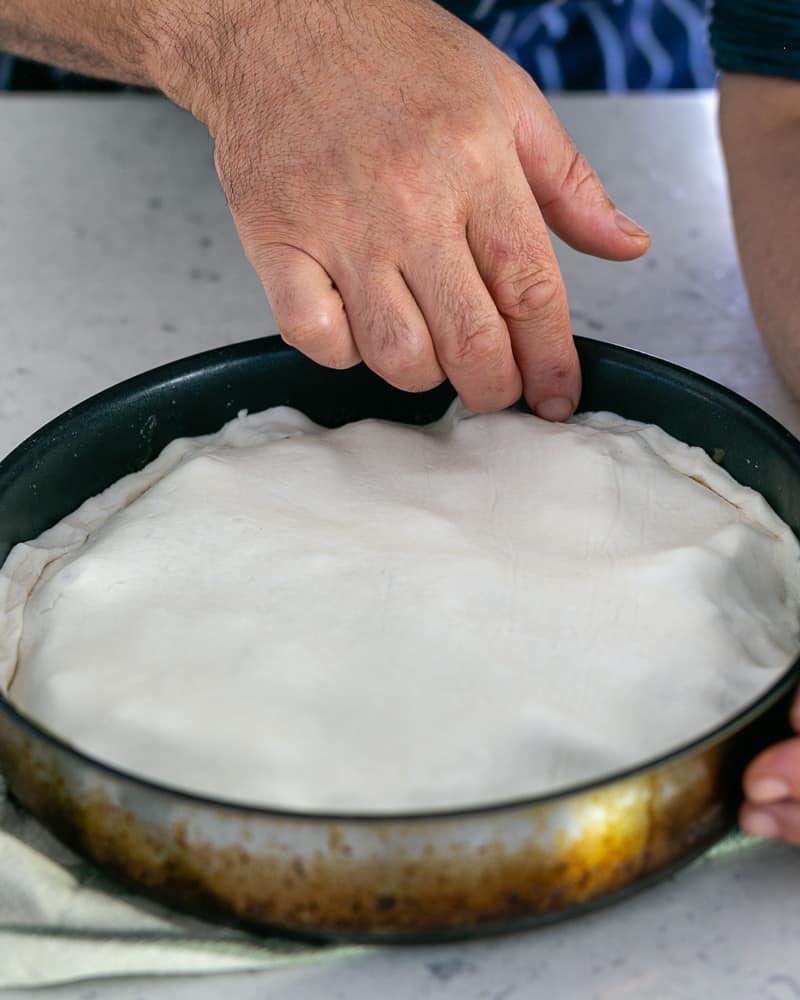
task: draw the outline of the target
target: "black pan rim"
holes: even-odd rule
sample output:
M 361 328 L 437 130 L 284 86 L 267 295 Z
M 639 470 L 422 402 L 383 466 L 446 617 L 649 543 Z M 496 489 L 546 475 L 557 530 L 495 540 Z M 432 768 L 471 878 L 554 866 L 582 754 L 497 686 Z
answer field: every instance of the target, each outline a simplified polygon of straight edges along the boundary
M 617 771 L 549 792 L 486 803 L 425 811 L 321 812 L 287 809 L 212 797 L 156 781 L 93 757 L 36 723 L 0 693 L 0 710 L 11 722 L 77 764 L 83 765 L 107 778 L 121 780 L 153 795 L 173 798 L 187 806 L 213 809 L 218 812 L 321 825 L 407 824 L 466 821 L 542 807 L 567 799 L 581 797 L 675 764 L 723 742 L 764 714 L 800 684 L 800 656 L 758 697 L 716 727 L 668 751 Z M 151 369 L 99 392 L 63 412 L 26 439 L 0 461 L 0 474 L 13 475 L 14 468 L 25 465 L 41 440 L 70 423 L 156 385 L 184 380 L 212 367 L 222 367 L 257 354 L 298 353 L 275 336 L 249 340 L 209 350 Z M 578 348 L 602 350 L 607 360 L 644 365 L 678 381 L 684 389 L 712 392 L 759 424 L 777 447 L 792 449 L 795 462 L 800 466 L 800 442 L 785 427 L 754 404 L 721 384 L 666 360 L 630 348 L 589 338 L 575 337 Z

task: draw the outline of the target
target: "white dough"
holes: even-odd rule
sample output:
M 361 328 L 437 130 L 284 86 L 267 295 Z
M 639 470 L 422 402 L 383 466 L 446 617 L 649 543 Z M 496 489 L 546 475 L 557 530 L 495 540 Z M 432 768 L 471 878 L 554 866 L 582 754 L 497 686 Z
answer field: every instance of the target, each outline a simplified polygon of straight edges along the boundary
M 456 404 L 439 423 L 422 428 L 369 420 L 326 431 L 286 407 L 236 419 L 215 436 L 173 442 L 151 467 L 123 479 L 35 541 L 17 546 L 0 573 L 0 681 L 23 711 L 83 750 L 137 774 L 218 798 L 295 809 L 375 812 L 457 807 L 544 792 L 641 762 L 704 733 L 749 703 L 784 671 L 798 651 L 800 550 L 793 535 L 758 494 L 737 484 L 702 452 L 677 442 L 658 429 L 596 413 L 559 426 L 516 412 L 473 417 Z

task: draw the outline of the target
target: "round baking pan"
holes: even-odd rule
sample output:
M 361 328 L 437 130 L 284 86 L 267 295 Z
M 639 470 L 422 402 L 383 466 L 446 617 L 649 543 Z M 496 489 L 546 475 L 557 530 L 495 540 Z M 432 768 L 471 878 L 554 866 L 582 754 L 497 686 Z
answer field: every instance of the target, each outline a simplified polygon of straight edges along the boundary
M 434 940 L 526 926 L 589 908 L 651 882 L 703 851 L 730 828 L 736 814 L 742 769 L 757 751 L 788 733 L 788 708 L 800 671 L 796 662 L 768 692 L 731 720 L 665 756 L 596 781 L 537 798 L 427 814 L 321 815 L 219 802 L 136 777 L 83 754 L 41 728 L 0 697 L 0 766 L 15 797 L 67 844 L 108 871 L 149 894 L 197 914 L 317 937 L 380 941 Z M 213 432 L 240 410 L 258 411 L 279 404 L 292 405 L 328 427 L 371 416 L 419 424 L 439 418 L 453 397 L 449 385 L 418 396 L 394 390 L 362 367 L 339 373 L 320 368 L 273 338 L 216 350 L 144 374 L 96 396 L 48 424 L 0 463 L 0 562 L 16 542 L 32 538 L 122 476 L 146 465 L 172 438 Z M 667 363 L 615 346 L 579 339 L 584 379 L 582 410 L 610 409 L 632 419 L 656 423 L 679 439 L 704 448 L 737 479 L 761 492 L 797 535 L 800 525 L 800 445 L 785 429 L 749 403 L 712 382 Z

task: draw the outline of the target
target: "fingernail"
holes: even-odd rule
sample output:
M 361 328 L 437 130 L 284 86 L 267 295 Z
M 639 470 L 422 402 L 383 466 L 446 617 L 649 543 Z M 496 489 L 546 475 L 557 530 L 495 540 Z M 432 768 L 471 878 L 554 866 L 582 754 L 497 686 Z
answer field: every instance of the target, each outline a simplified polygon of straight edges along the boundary
M 649 238 L 649 233 L 631 218 L 624 213 L 617 209 L 615 212 L 615 220 L 618 227 L 625 235 L 633 237 L 645 238 Z
M 535 406 L 535 411 L 538 416 L 548 421 L 555 422 L 560 422 L 566 420 L 572 415 L 574 408 L 572 401 L 563 397 L 555 397 L 543 401 Z
M 786 782 L 781 779 L 766 776 L 751 783 L 748 788 L 748 797 L 752 802 L 760 804 L 773 803 L 788 798 L 790 794 L 790 789 Z
M 744 833 L 754 837 L 769 838 L 773 838 L 777 837 L 779 830 L 778 825 L 774 818 L 768 813 L 759 811 L 748 811 L 743 817 L 740 825 Z

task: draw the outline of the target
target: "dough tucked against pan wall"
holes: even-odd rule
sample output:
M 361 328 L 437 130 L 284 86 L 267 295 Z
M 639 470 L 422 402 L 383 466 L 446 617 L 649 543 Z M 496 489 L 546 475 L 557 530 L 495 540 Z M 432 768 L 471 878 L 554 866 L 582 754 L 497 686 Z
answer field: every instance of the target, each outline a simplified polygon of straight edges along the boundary
M 590 414 L 558 426 L 515 412 L 473 417 L 456 404 L 441 421 L 423 429 L 369 420 L 329 431 L 286 407 L 236 419 L 215 436 L 175 442 L 148 468 L 121 481 L 35 541 L 16 547 L 0 574 L 0 674 L 15 704 L 56 733 L 103 760 L 172 785 L 222 798 L 298 809 L 373 811 L 455 807 L 543 792 L 639 762 L 700 735 L 756 698 L 787 666 L 799 647 L 800 551 L 793 535 L 756 493 L 739 485 L 706 456 L 659 431 L 609 414 Z

